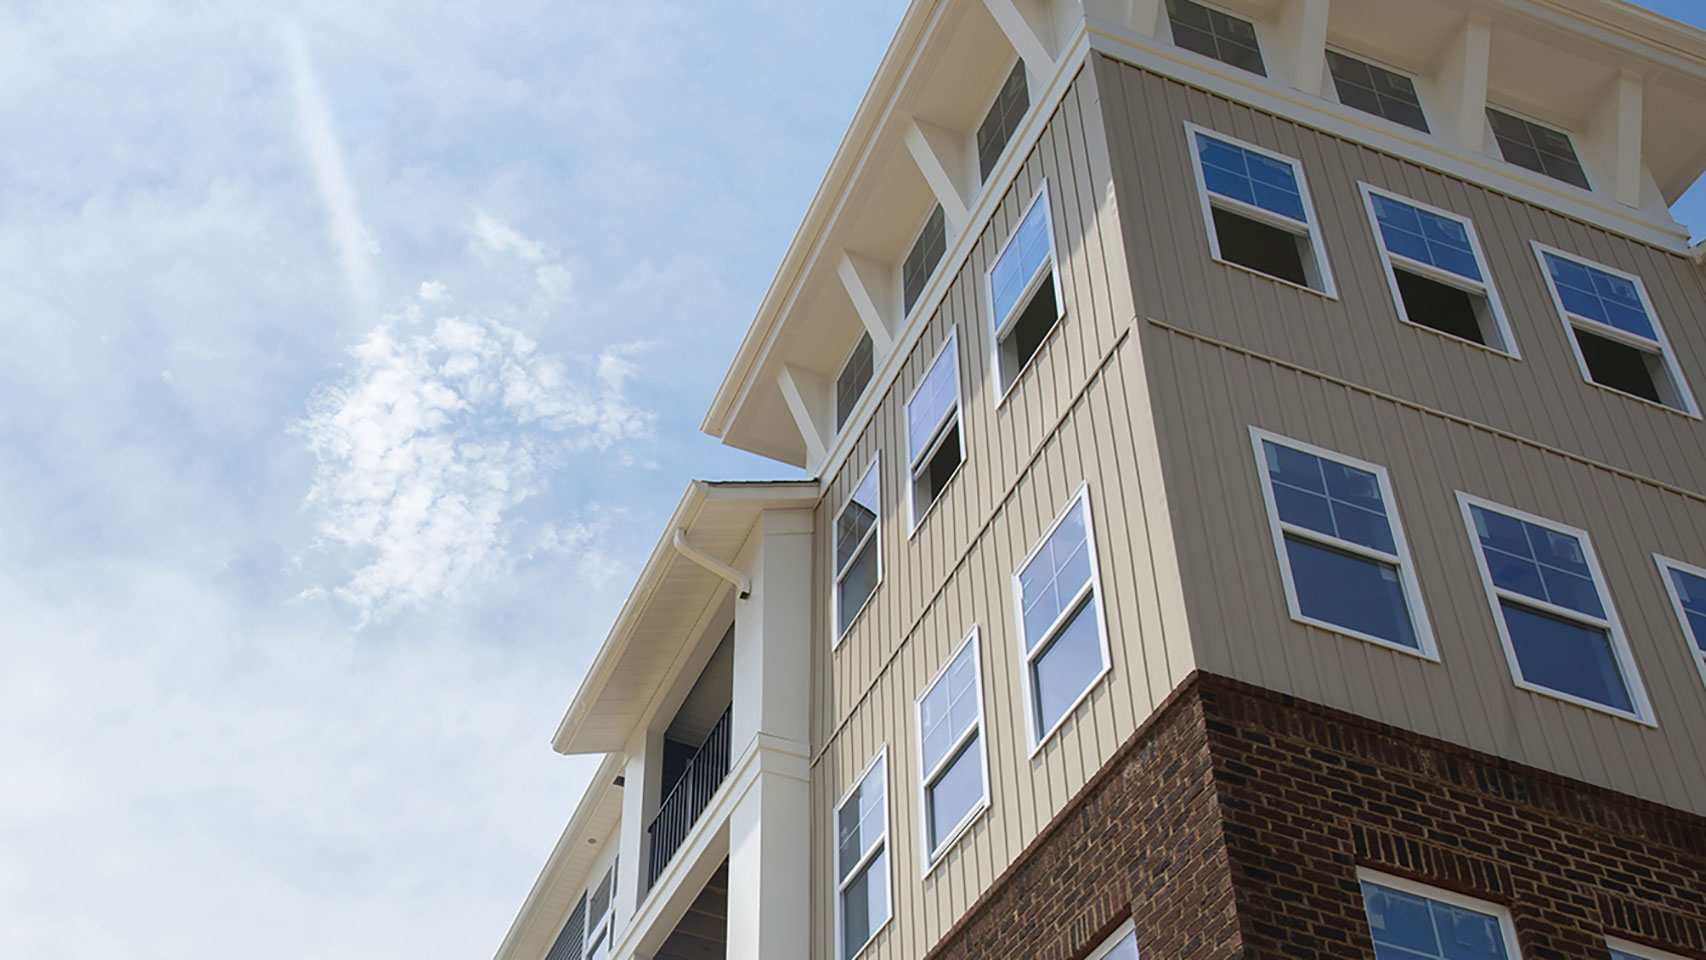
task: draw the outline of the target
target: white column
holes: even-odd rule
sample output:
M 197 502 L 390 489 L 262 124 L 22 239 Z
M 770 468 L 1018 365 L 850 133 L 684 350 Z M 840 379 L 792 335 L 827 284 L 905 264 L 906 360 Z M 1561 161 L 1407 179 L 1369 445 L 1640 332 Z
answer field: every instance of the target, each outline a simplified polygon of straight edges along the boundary
M 627 746 L 619 837 L 617 892 L 614 919 L 620 928 L 625 928 L 636 912 L 643 894 L 649 857 L 649 843 L 647 829 L 659 801 L 663 736 L 661 731 L 642 730 L 635 733 Z
M 1640 207 L 1642 188 L 1642 141 L 1644 82 L 1640 75 L 1624 69 L 1611 83 L 1594 108 L 1589 124 L 1588 147 L 1598 172 L 1609 177 L 1612 191 L 1619 202 L 1631 207 Z
M 808 510 L 767 511 L 760 520 L 760 543 L 748 570 L 753 595 L 736 609 L 732 745 L 739 764 L 755 764 L 758 772 L 730 815 L 727 960 L 797 960 L 810 955 L 809 710 L 813 549 L 813 516 Z
M 1445 133 L 1471 152 L 1481 152 L 1484 142 L 1487 83 L 1490 49 L 1490 19 L 1472 13 L 1465 20 L 1462 30 L 1445 51 L 1438 71 L 1439 83 L 1446 104 L 1451 113 Z
M 1282 29 L 1292 57 L 1290 68 L 1292 72 L 1291 83 L 1294 88 L 1315 96 L 1321 95 L 1325 63 L 1326 38 L 1328 25 L 1330 0 L 1290 0 L 1282 18 Z

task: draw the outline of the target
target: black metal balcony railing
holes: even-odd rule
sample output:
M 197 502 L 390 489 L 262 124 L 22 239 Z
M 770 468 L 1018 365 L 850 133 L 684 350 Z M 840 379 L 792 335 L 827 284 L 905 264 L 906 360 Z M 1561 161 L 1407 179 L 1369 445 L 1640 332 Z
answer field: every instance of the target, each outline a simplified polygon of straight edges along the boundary
M 686 764 L 683 773 L 661 805 L 648 830 L 650 841 L 647 886 L 648 891 L 666 867 L 728 774 L 730 763 L 732 705 L 726 709 L 694 756 Z

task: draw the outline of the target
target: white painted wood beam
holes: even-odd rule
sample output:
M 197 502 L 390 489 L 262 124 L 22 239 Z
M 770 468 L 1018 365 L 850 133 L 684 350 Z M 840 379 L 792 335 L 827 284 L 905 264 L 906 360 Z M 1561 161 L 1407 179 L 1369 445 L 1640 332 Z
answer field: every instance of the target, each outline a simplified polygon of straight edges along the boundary
M 1467 17 L 1457 37 L 1446 49 L 1439 70 L 1439 81 L 1449 112 L 1446 134 L 1470 151 L 1481 152 L 1485 139 L 1487 82 L 1490 48 L 1490 20 L 1484 16 L 1472 14 Z
M 905 133 L 905 143 L 919 170 L 943 209 L 950 238 L 966 223 L 969 213 L 965 188 L 966 174 L 970 171 L 963 145 L 969 138 L 933 124 L 913 118 Z
M 822 463 L 827 449 L 827 439 L 823 415 L 828 399 L 825 378 L 815 372 L 784 363 L 778 375 L 778 384 L 785 401 L 806 446 L 808 471 Z
M 984 0 L 985 5 L 1019 56 L 1026 64 L 1027 72 L 1033 79 L 1050 77 L 1054 72 L 1055 62 L 1049 39 L 1045 34 L 1046 26 L 1041 30 L 1018 6 L 1016 0 Z
M 892 348 L 894 340 L 891 324 L 882 305 L 890 300 L 885 294 L 890 284 L 883 278 L 891 271 L 887 266 L 860 254 L 845 250 L 836 270 L 857 313 L 872 339 L 875 355 L 879 358 L 887 355 Z

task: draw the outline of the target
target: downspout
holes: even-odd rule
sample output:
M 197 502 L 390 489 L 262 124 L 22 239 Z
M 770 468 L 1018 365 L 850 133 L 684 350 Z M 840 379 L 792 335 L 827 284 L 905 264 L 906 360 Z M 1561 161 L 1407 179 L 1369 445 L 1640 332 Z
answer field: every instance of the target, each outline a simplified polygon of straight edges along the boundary
M 688 543 L 682 530 L 678 527 L 673 531 L 672 544 L 677 552 L 720 578 L 729 582 L 737 588 L 739 598 L 743 600 L 750 598 L 751 584 L 747 577 L 734 568 L 716 559 L 700 549 Z

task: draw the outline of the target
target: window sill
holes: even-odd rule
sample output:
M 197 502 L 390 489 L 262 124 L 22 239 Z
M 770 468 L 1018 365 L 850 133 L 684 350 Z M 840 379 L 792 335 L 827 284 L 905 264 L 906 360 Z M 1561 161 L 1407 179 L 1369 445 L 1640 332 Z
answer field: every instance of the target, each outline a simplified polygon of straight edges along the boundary
M 1655 401 L 1611 387 L 1588 378 L 1584 377 L 1583 382 L 1594 389 L 1607 392 L 1618 397 L 1635 402 L 1644 406 L 1659 410 L 1697 422 L 1702 420 L 1702 416 L 1696 412 L 1675 407 L 1661 402 Z
M 1072 720 L 1077 712 L 1112 673 L 1112 663 L 1107 663 L 1093 680 L 1087 685 L 1085 689 L 1062 713 L 1060 719 L 1032 744 L 1029 754 L 1033 763 L 1038 761 L 1043 750 L 1050 740 Z M 1025 695 L 1032 696 L 1028 688 Z
M 1447 340 L 1453 343 L 1482 351 L 1510 360 L 1520 362 L 1522 358 L 1519 353 L 1500 349 L 1483 343 L 1479 343 L 1411 320 L 1400 311 L 1399 318 L 1400 322 L 1407 326 Z
M 881 586 L 882 581 L 879 579 L 878 583 L 874 586 L 871 593 L 861 605 L 859 609 L 853 616 L 846 629 L 838 634 L 832 644 L 832 653 L 838 651 L 847 637 L 858 627 L 866 612 L 872 606 L 872 602 Z
M 1214 254 L 1211 259 L 1225 266 L 1262 279 L 1329 300 L 1339 301 L 1336 290 L 1330 291 L 1322 290 L 1293 282 L 1223 258 Z
M 1580 707 L 1653 729 L 1659 728 L 1656 720 L 1650 719 L 1639 714 L 1622 710 L 1559 691 L 1537 685 L 1524 680 L 1518 675 L 1513 673 L 1513 683 L 1518 689 Z
M 1427 662 L 1440 663 L 1440 658 L 1437 649 L 1433 649 L 1432 638 L 1420 649 L 1409 647 L 1390 640 L 1367 634 L 1325 621 L 1311 618 L 1293 611 L 1289 616 L 1293 622 L 1325 631 L 1344 638 L 1367 643 L 1395 652 L 1408 655 Z
M 937 496 L 926 508 L 924 512 L 912 521 L 908 535 L 908 543 L 914 542 L 917 532 L 924 526 L 925 521 L 931 517 L 936 510 L 938 505 L 945 499 L 953 489 L 958 479 L 965 471 L 966 462 L 964 456 L 945 482 L 941 492 Z
M 1008 398 L 1014 394 L 1034 369 L 1041 365 L 1040 356 L 1050 348 L 1064 326 L 1067 311 L 1063 309 L 1037 346 L 1034 352 L 1013 376 L 1011 382 L 996 394 L 995 406 L 998 411 L 1007 403 Z M 1000 382 L 1000 359 L 997 353 L 992 364 L 992 373 L 996 383 Z
M 920 880 L 927 880 L 939 865 L 946 861 L 959 844 L 993 806 L 987 792 L 979 803 L 962 820 L 934 852 L 925 851 L 924 866 L 920 876 Z

